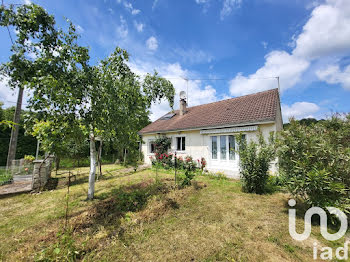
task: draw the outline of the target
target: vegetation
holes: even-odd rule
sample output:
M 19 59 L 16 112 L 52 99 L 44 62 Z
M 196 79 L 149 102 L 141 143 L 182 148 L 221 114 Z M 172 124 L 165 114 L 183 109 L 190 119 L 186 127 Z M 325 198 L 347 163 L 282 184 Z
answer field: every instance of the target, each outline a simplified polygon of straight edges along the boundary
M 55 21 L 53 17 L 47 13 L 44 9 L 37 5 L 33 4 L 28 5 L 10 5 L 7 7 L 1 4 L 0 11 L 0 26 L 6 27 L 10 26 L 14 27 L 16 36 L 14 42 L 11 37 L 12 46 L 10 50 L 12 54 L 7 62 L 3 63 L 0 67 L 0 75 L 8 80 L 8 85 L 14 89 L 18 87 L 18 96 L 13 121 L 16 125 L 20 123 L 22 102 L 24 90 L 35 77 L 37 72 L 44 71 L 48 68 L 52 69 L 53 62 L 41 59 L 40 53 L 47 52 L 52 54 L 59 49 L 59 42 L 57 37 L 59 32 L 54 29 Z M 12 160 L 14 160 L 16 155 L 16 151 L 19 129 L 13 126 L 11 130 L 11 136 L 9 142 L 9 148 L 8 153 L 7 166 L 11 165 Z
M 174 89 L 170 81 L 158 76 L 157 72 L 148 75 L 142 80 L 131 71 L 127 63 L 129 58 L 127 51 L 117 47 L 111 55 L 94 66 L 89 65 L 89 49 L 79 45 L 75 26 L 70 22 L 67 30 L 57 28 L 54 17 L 46 12 L 44 8 L 34 4 L 19 6 L 1 6 L 0 13 L 1 26 L 15 26 L 17 38 L 12 49 L 14 53 L 9 62 L 3 65 L 1 73 L 10 79 L 10 86 L 19 87 L 22 92 L 24 88 L 32 88 L 33 94 L 29 101 L 30 116 L 27 122 L 27 131 L 42 141 L 42 147 L 46 152 L 55 153 L 59 158 L 65 155 L 71 155 L 77 153 L 72 149 L 72 145 L 76 144 L 78 148 L 83 147 L 84 141 L 89 140 L 91 165 L 88 199 L 93 199 L 97 159 L 96 155 L 96 140 L 113 141 L 124 149 L 124 160 L 127 152 L 131 160 L 137 162 L 135 157 L 140 139 L 137 133 L 149 120 L 149 109 L 152 103 L 166 98 L 173 107 Z M 35 115 L 31 112 L 41 112 Z
M 12 175 L 8 170 L 4 169 L 0 169 L 0 186 L 6 184 L 7 184 L 12 182 Z
M 10 124 L 0 125 L 0 166 L 5 166 L 8 154 L 9 144 L 10 139 L 11 135 L 11 131 L 12 127 L 18 129 L 18 139 L 16 153 L 16 159 L 22 158 L 27 154 L 35 155 L 36 150 L 37 142 L 36 138 L 31 135 L 26 133 L 24 126 L 25 115 L 26 111 L 22 110 L 21 117 L 19 124 L 11 124 L 14 116 L 15 111 L 15 107 L 11 107 L 4 109 L 2 108 L 3 104 L 0 101 L 0 122 L 5 122 Z
M 171 138 L 166 136 L 158 136 L 154 142 L 155 148 L 155 154 L 159 156 L 167 153 L 171 146 Z
M 287 130 L 281 132 L 278 142 L 278 153 L 280 170 L 289 190 L 295 197 L 299 197 L 305 201 L 308 205 L 321 207 L 332 206 L 337 207 L 344 211 L 349 212 L 350 188 L 350 114 L 343 116 L 336 115 L 329 119 L 310 125 L 303 125 L 292 119 Z
M 69 224 L 70 231 L 64 233 L 62 227 L 64 223 L 66 187 L 67 178 L 63 175 L 53 176 L 58 182 L 55 190 L 44 191 L 40 194 L 25 194 L 0 199 L 0 260 L 5 261 L 33 260 L 50 261 L 66 261 L 74 255 L 78 260 L 91 261 L 117 261 L 121 260 L 150 261 L 182 261 L 190 259 L 197 261 L 264 261 L 268 260 L 299 261 L 312 261 L 313 241 L 323 246 L 337 247 L 344 244 L 344 238 L 334 242 L 327 242 L 320 234 L 319 226 L 313 225 L 313 233 L 307 242 L 295 242 L 288 234 L 288 209 L 287 202 L 290 195 L 279 193 L 268 195 L 253 195 L 242 192 L 241 181 L 225 179 L 212 179 L 207 176 L 197 175 L 190 186 L 179 190 L 170 189 L 174 182 L 173 175 L 160 170 L 159 175 L 160 184 L 154 184 L 155 172 L 147 170 L 134 173 L 120 166 L 104 165 L 103 170 L 104 176 L 96 184 L 96 196 L 94 201 L 85 201 L 89 172 L 88 168 L 75 169 L 74 173 L 77 177 L 70 187 Z M 297 232 L 303 231 L 304 222 L 302 217 L 297 217 Z
M 266 142 L 261 132 L 259 130 L 258 143 L 252 140 L 248 144 L 245 138 L 241 135 L 239 135 L 237 140 L 238 142 L 239 150 L 238 150 L 240 162 L 240 170 L 243 188 L 246 192 L 261 194 L 266 193 L 269 175 L 268 171 L 271 163 L 275 156 L 274 143 L 274 137 L 272 132 L 270 135 L 269 142 Z

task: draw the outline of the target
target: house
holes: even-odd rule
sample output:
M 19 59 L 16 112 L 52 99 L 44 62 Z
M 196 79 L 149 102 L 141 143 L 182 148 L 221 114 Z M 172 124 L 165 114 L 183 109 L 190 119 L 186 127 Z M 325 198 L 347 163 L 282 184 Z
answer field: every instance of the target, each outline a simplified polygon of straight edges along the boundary
M 171 152 L 177 152 L 177 156 L 183 156 L 190 155 L 195 160 L 204 157 L 207 162 L 207 169 L 214 172 L 221 171 L 232 177 L 239 177 L 239 158 L 237 153 L 233 149 L 237 148 L 236 136 L 241 133 L 245 136 L 248 142 L 252 139 L 257 139 L 258 131 L 258 127 L 266 139 L 271 131 L 278 131 L 282 130 L 282 120 L 279 93 L 278 89 L 270 90 L 248 95 L 187 108 L 186 98 L 184 96 L 184 91 L 180 97 L 180 109 L 170 112 L 142 129 L 139 133 L 141 134 L 143 139 L 142 150 L 146 163 L 151 164 L 150 157 L 154 155 L 154 141 L 158 136 L 163 135 L 170 137 L 172 141 L 171 148 Z M 270 171 L 275 172 L 274 162 Z

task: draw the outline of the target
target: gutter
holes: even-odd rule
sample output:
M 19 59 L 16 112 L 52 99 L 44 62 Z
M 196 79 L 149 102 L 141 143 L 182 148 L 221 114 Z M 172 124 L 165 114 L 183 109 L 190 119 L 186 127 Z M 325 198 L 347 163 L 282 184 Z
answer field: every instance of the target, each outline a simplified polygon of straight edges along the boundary
M 161 130 L 149 132 L 138 132 L 139 135 L 157 134 L 160 133 L 170 133 L 186 131 L 191 131 L 202 130 L 213 129 L 224 128 L 237 127 L 254 125 L 261 124 L 274 124 L 276 120 L 275 118 L 273 119 L 267 119 L 262 121 L 254 122 L 245 122 L 234 124 L 228 124 L 217 126 L 219 125 L 213 126 L 207 126 L 190 128 L 178 129 L 165 130 Z

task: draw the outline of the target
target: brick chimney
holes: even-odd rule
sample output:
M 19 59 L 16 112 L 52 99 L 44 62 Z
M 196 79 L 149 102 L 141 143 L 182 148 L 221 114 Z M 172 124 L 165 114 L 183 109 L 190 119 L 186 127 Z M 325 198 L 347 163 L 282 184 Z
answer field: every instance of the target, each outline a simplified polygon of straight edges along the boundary
M 183 116 L 186 112 L 187 108 L 186 95 L 184 91 L 183 90 L 180 94 L 180 108 L 179 112 L 180 116 Z

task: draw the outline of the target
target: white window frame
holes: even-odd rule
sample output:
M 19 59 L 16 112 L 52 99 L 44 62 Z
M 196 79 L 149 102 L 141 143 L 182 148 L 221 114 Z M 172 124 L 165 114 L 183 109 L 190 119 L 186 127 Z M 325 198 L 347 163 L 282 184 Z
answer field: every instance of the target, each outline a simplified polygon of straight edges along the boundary
M 188 140 L 185 134 L 180 134 L 182 135 L 175 135 L 174 138 L 174 151 L 181 153 L 185 153 L 188 147 Z M 177 147 L 177 139 L 179 138 L 185 138 L 185 150 L 178 150 Z M 182 146 L 182 141 L 181 144 Z
M 210 159 L 213 161 L 219 161 L 219 144 L 218 139 L 219 141 L 219 136 L 217 135 L 214 135 L 210 136 L 209 142 L 210 144 L 210 153 L 209 151 Z M 217 157 L 216 159 L 212 158 L 212 137 L 216 137 L 217 139 Z
M 238 134 L 232 134 L 226 133 L 228 134 L 216 134 L 210 135 L 209 139 L 210 147 L 209 146 L 210 151 L 210 153 L 209 151 L 211 161 L 231 162 L 235 162 L 239 160 L 239 156 L 237 152 L 235 152 L 235 159 L 231 160 L 229 158 L 229 136 L 234 136 L 235 138 L 235 150 L 239 149 L 238 148 L 237 139 Z M 221 136 L 226 136 L 225 142 L 226 144 L 226 157 L 225 159 L 221 159 Z M 212 137 L 217 137 L 217 158 L 215 159 L 212 158 Z
M 147 151 L 148 155 L 153 155 L 155 154 L 151 152 L 151 144 L 155 142 L 155 139 L 148 139 L 147 144 Z

